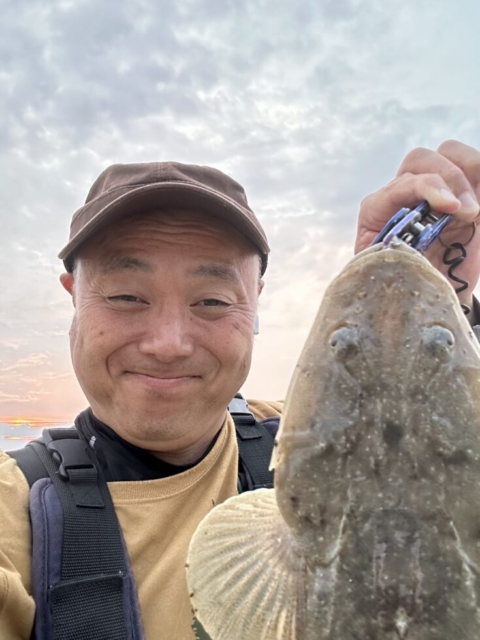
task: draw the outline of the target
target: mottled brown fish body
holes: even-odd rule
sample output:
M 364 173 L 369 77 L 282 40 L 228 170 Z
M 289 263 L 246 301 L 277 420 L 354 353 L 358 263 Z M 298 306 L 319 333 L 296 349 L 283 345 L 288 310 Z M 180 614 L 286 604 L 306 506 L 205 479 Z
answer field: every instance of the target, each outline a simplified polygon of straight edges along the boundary
M 193 607 L 213 640 L 480 640 L 480 350 L 450 284 L 417 252 L 399 242 L 388 249 L 376 246 L 358 255 L 332 283 L 326 293 L 292 379 L 273 459 L 275 466 L 275 490 L 261 490 L 236 496 L 213 510 L 195 533 L 189 553 L 189 578 Z
M 480 585 L 477 578 L 480 556 L 480 351 L 448 282 L 414 251 L 402 248 L 370 251 L 353 261 L 331 285 L 302 354 L 290 390 L 277 453 L 276 494 L 281 513 L 291 529 L 308 566 L 310 578 L 305 640 L 384 640 L 404 638 L 411 640 L 480 639 Z

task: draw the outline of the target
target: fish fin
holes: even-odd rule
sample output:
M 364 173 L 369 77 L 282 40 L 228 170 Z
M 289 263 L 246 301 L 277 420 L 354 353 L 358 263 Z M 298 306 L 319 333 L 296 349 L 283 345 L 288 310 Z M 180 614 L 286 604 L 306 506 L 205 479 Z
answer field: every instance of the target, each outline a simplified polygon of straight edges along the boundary
M 269 467 L 269 471 L 273 471 L 278 465 L 278 443 L 284 428 L 284 413 L 280 418 L 279 426 L 275 437 L 274 444 L 270 461 Z
M 275 441 L 275 445 L 272 451 L 272 453 L 269 466 L 269 471 L 274 471 L 277 465 L 277 448 L 276 443 Z
M 306 569 L 304 558 L 296 553 L 293 538 L 278 509 L 274 489 L 260 489 L 231 498 L 211 511 L 198 527 L 191 541 L 187 561 L 187 577 L 193 609 L 195 614 L 213 640 L 299 640 L 305 608 Z

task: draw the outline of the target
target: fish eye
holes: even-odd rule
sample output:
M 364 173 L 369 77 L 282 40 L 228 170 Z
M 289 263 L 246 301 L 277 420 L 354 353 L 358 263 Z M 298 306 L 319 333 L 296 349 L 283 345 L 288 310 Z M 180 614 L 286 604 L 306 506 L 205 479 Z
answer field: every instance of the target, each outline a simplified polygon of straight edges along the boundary
M 455 341 L 453 333 L 445 327 L 438 325 L 434 325 L 429 327 L 424 327 L 422 331 L 421 342 L 428 355 L 442 362 L 446 362 L 450 360 L 452 356 L 453 348 Z
M 330 341 L 330 346 L 334 352 L 335 357 L 340 360 L 344 360 L 355 356 L 359 350 L 359 342 L 357 330 L 351 327 L 344 326 L 336 330 L 331 334 Z

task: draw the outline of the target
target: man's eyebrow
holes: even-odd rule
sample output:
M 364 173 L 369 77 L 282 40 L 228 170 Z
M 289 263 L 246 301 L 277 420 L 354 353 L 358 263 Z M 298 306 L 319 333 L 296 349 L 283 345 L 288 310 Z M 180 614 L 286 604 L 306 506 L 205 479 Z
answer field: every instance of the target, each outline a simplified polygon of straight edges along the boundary
M 240 280 L 238 272 L 233 266 L 227 264 L 211 263 L 206 263 L 189 270 L 188 275 L 192 277 L 197 277 L 214 278 L 237 283 Z
M 115 256 L 110 256 L 105 258 L 100 261 L 99 268 L 101 272 L 107 272 L 129 270 L 146 272 L 150 272 L 153 270 L 150 264 L 140 259 L 124 255 L 119 255 Z

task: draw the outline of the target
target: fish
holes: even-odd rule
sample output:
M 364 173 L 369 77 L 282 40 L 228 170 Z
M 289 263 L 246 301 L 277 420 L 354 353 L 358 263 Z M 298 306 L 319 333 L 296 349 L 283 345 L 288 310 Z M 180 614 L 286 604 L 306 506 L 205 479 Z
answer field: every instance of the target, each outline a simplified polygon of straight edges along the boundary
M 328 287 L 290 383 L 272 459 L 275 470 L 274 489 L 260 489 L 235 496 L 214 508 L 200 524 L 192 538 L 187 559 L 187 576 L 193 612 L 213 640 L 478 640 L 480 636 L 480 348 L 449 281 L 420 254 L 400 241 L 393 241 L 388 248 L 377 244 L 354 257 Z

